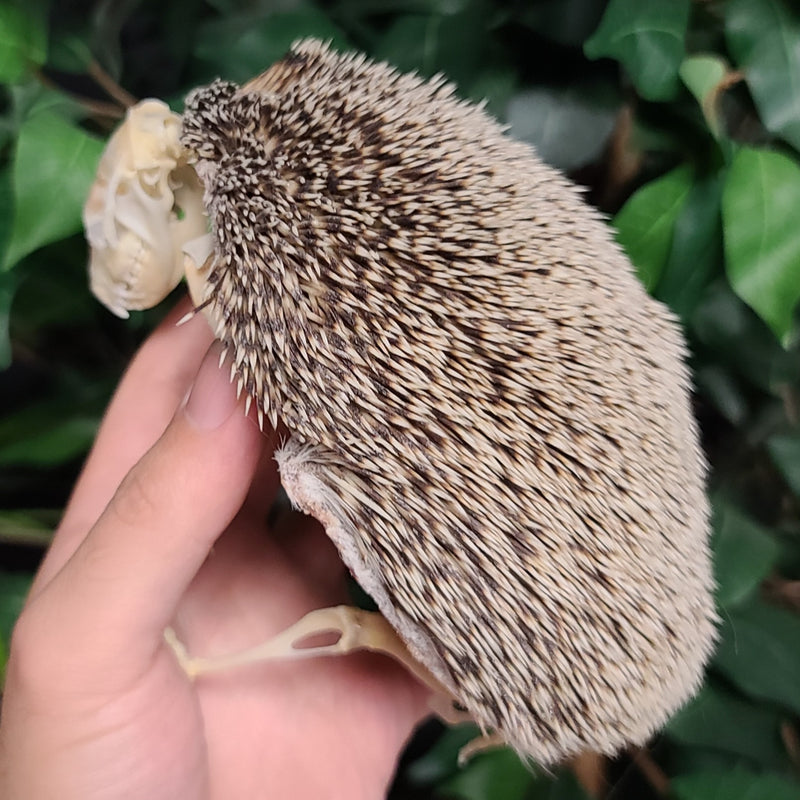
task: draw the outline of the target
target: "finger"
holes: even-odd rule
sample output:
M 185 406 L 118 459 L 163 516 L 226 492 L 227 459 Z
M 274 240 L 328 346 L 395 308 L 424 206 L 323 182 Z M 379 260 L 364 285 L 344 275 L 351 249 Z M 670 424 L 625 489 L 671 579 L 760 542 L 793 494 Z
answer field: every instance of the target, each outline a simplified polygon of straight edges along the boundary
M 90 456 L 68 504 L 64 519 L 65 528 L 74 520 L 87 531 L 97 519 L 130 469 L 162 434 L 184 397 L 213 338 L 205 319 L 199 315 L 179 327 L 175 324 L 187 310 L 189 303 L 181 302 L 166 318 L 140 349 L 128 368 L 108 408 Z
M 344 586 L 344 580 L 346 569 L 332 540 L 327 536 L 322 525 L 315 518 L 292 509 L 277 521 L 271 535 L 272 539 L 282 552 L 297 574 L 301 575 L 307 584 L 317 588 L 324 594 L 330 594 Z
M 264 431 L 265 440 L 263 453 L 258 465 L 257 470 L 245 503 L 245 507 L 253 520 L 259 522 L 264 522 L 276 498 L 280 484 L 277 463 L 274 457 L 274 453 L 278 440 L 278 435 L 274 430 L 270 429 Z
M 61 523 L 35 582 L 33 594 L 44 585 L 66 563 L 108 503 L 125 475 L 162 434 L 186 393 L 212 338 L 208 325 L 200 316 L 178 327 L 176 323 L 191 306 L 183 300 L 166 318 L 141 348 L 129 367 L 106 413 L 94 445 L 71 497 Z
M 245 416 L 227 376 L 217 367 L 219 348 L 214 344 L 202 365 L 186 405 L 180 409 L 160 440 L 132 469 L 81 546 L 31 605 L 28 616 L 40 614 L 48 618 L 48 627 L 67 649 L 91 648 L 97 663 L 119 663 L 122 652 L 132 666 L 151 656 L 183 593 L 202 564 L 217 537 L 229 523 L 243 502 L 260 456 L 263 439 L 256 424 Z

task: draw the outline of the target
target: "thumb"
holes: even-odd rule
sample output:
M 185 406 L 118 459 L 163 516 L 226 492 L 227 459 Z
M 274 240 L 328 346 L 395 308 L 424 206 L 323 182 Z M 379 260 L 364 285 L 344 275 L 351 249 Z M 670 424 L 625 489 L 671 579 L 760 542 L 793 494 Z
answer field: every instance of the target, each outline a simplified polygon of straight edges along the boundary
M 256 468 L 264 440 L 254 422 L 246 417 L 226 374 L 218 367 L 219 345 L 213 345 L 204 359 L 186 403 L 178 411 L 164 434 L 128 473 L 109 504 L 79 548 L 28 610 L 50 615 L 47 629 L 65 638 L 70 649 L 86 641 L 96 653 L 99 645 L 111 658 L 123 651 L 131 661 L 137 660 L 134 648 L 141 647 L 144 658 L 152 655 L 153 646 L 171 620 L 181 598 L 215 542 L 241 507 Z

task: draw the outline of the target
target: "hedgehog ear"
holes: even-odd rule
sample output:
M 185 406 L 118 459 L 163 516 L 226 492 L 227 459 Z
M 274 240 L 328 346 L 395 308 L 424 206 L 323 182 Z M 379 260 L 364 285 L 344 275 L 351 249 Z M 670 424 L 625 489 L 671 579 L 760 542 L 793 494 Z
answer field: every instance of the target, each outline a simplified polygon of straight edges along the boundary
M 238 88 L 236 84 L 218 79 L 209 85 L 193 90 L 186 97 L 182 119 L 181 141 L 183 146 L 205 160 L 219 160 L 230 148 L 231 131 L 236 129 L 236 125 L 231 116 L 231 107 Z
M 252 137 L 262 140 L 268 137 L 275 111 L 279 103 L 279 97 L 271 92 L 251 91 L 239 93 L 231 103 L 231 116 L 235 123 L 234 128 L 241 139 L 246 139 Z

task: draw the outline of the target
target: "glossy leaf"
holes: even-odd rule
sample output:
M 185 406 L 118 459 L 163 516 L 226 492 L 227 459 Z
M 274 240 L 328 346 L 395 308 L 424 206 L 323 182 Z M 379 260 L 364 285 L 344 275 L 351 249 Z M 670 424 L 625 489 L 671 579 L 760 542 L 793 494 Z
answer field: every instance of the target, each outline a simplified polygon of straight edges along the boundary
M 800 297 L 800 230 L 796 211 L 800 206 L 800 164 L 780 153 L 743 147 L 736 155 L 731 165 L 723 192 L 722 211 L 727 274 L 736 293 L 756 311 L 784 344 L 788 343 L 794 309 Z
M 33 67 L 42 65 L 46 59 L 47 51 L 46 31 L 38 17 L 29 10 L 24 10 L 11 2 L 0 2 L 0 82 L 13 83 L 19 81 Z
M 6 270 L 26 255 L 44 245 L 82 230 L 81 210 L 94 176 L 104 144 L 54 112 L 39 111 L 28 119 L 20 130 L 13 166 L 13 176 L 15 205 L 13 229 L 4 262 Z
M 487 113 L 502 122 L 507 121 L 508 106 L 517 88 L 518 75 L 513 68 L 503 66 L 499 66 L 481 71 L 464 88 L 464 97 L 478 103 L 484 102 Z
M 746 396 L 740 381 L 730 371 L 717 364 L 701 364 L 696 369 L 693 376 L 695 385 L 700 394 L 705 397 L 724 419 L 736 427 L 743 424 L 750 411 Z
M 0 467 L 26 465 L 51 467 L 79 457 L 87 451 L 93 440 L 107 396 L 104 383 L 96 381 L 86 385 L 81 375 L 74 375 L 57 383 L 52 398 L 29 404 L 0 418 Z
M 671 782 L 671 796 L 677 800 L 798 800 L 798 785 L 776 775 L 757 773 L 738 768 L 732 771 L 702 773 L 678 777 Z
M 725 689 L 707 684 L 691 702 L 673 717 L 664 732 L 669 737 L 687 746 L 707 748 L 723 751 L 747 758 L 769 767 L 786 767 L 788 759 L 780 735 L 781 715 L 772 709 L 763 707 L 749 700 L 741 699 Z
M 716 668 L 748 695 L 781 704 L 796 713 L 800 712 L 800 616 L 757 600 L 752 600 L 747 604 L 733 609 L 722 615 L 718 648 L 713 662 Z
M 397 18 L 376 43 L 374 52 L 377 59 L 386 61 L 403 71 L 416 71 L 426 76 L 441 72 L 460 87 L 467 87 L 476 80 L 476 62 L 485 44 L 488 19 L 484 9 L 478 3 L 457 14 L 437 15 L 405 15 Z
M 411 764 L 407 772 L 408 776 L 414 783 L 427 784 L 440 781 L 456 772 L 458 768 L 458 755 L 462 748 L 472 741 L 480 736 L 480 729 L 474 724 L 464 724 L 450 727 L 444 731 L 430 750 Z
M 16 276 L 8 273 L 0 273 L 0 370 L 6 369 L 11 362 L 12 356 L 10 336 L 10 323 L 11 307 L 16 285 Z
M 690 168 L 682 166 L 645 185 L 630 198 L 613 220 L 618 240 L 623 246 L 636 269 L 637 274 L 648 291 L 652 291 L 657 285 L 668 259 L 672 243 L 675 224 L 691 187 L 692 173 Z
M 87 452 L 95 436 L 100 419 L 93 416 L 75 416 L 64 420 L 48 420 L 49 424 L 39 431 L 24 438 L 0 444 L 0 465 L 55 465 L 78 457 Z
M 44 547 L 48 545 L 52 537 L 52 533 L 58 521 L 59 513 L 47 511 L 29 511 L 25 510 L 7 511 L 0 510 L 0 544 L 9 544 Z
M 4 274 L 0 269 L 0 370 L 5 369 L 11 362 L 12 357 L 9 327 L 12 301 L 17 283 L 16 275 Z M 4 254 L 8 246 L 11 234 L 11 224 L 13 216 L 13 204 L 11 174 L 9 168 L 0 170 L 0 265 L 2 265 Z
M 2 683 L 8 647 L 13 627 L 21 610 L 30 585 L 31 577 L 23 573 L 17 573 L 0 570 L 0 689 Z
M 695 98 L 700 106 L 709 128 L 716 138 L 721 134 L 721 123 L 718 113 L 717 103 L 719 96 L 719 88 L 729 71 L 727 63 L 722 57 L 715 55 L 697 55 L 688 57 L 682 63 L 679 72 L 681 79 Z
M 721 226 L 720 208 L 723 180 L 718 172 L 694 181 L 674 222 L 672 240 L 667 260 L 655 289 L 656 297 L 669 305 L 683 320 L 687 321 L 699 303 L 710 280 L 722 267 Z
M 714 518 L 714 530 L 715 576 L 717 584 L 717 600 L 720 606 L 727 608 L 741 603 L 754 595 L 763 580 L 777 563 L 780 549 L 777 540 L 764 528 L 729 504 L 721 501 L 717 506 Z
M 525 800 L 534 779 L 529 769 L 511 749 L 504 748 L 475 756 L 464 769 L 443 784 L 442 788 L 446 796 L 463 800 L 494 800 L 499 797 L 505 800 Z
M 258 16 L 243 15 L 220 19 L 200 26 L 196 34 L 193 54 L 200 71 L 200 81 L 220 77 L 236 82 L 244 83 L 265 70 L 273 63 L 285 55 L 293 42 L 300 38 L 312 36 L 331 41 L 340 46 L 345 43 L 342 33 L 328 17 L 313 7 Z
M 800 498 L 800 435 L 795 433 L 789 434 L 772 436 L 767 442 L 767 448 L 773 460 L 793 492 Z
M 436 70 L 438 34 L 442 21 L 442 17 L 419 14 L 401 16 L 392 23 L 376 44 L 375 54 L 378 59 L 387 61 L 402 70 L 418 69 L 422 75 L 432 75 Z
M 726 40 L 736 64 L 743 72 L 764 123 L 771 132 L 781 137 L 800 150 L 800 15 L 795 4 L 781 0 L 730 0 L 724 6 Z
M 691 318 L 691 324 L 694 335 L 713 356 L 716 365 L 724 365 L 727 369 L 744 378 L 751 384 L 776 396 L 780 395 L 782 385 L 787 384 L 787 367 L 798 368 L 797 359 L 782 349 L 772 333 L 754 311 L 737 296 L 725 280 L 719 279 L 709 284 Z
M 51 42 L 48 59 L 48 64 L 59 70 L 78 73 L 85 72 L 93 57 L 92 53 L 85 39 L 75 35 L 69 34 L 58 36 Z
M 14 209 L 12 177 L 10 168 L 5 167 L 0 170 L 0 264 L 2 264 L 3 256 L 9 244 L 12 230 L 12 222 Z
M 105 2 L 97 3 L 90 19 L 91 23 L 91 33 L 89 39 L 89 48 L 96 58 L 111 75 L 116 78 L 121 74 L 123 57 L 122 53 L 121 32 L 123 28 L 128 22 L 141 0 L 113 0 L 113 2 Z
M 541 158 L 549 164 L 564 171 L 572 170 L 594 161 L 602 154 L 613 129 L 618 109 L 618 99 L 608 86 L 594 82 L 569 89 L 548 87 L 536 87 L 519 92 L 511 100 L 508 107 L 507 120 L 513 137 L 532 144 Z
M 603 12 L 603 0 L 539 0 L 534 3 L 520 3 L 516 5 L 515 16 L 522 24 L 530 27 L 538 33 L 561 44 L 571 46 L 580 46 L 598 26 Z
M 612 57 L 623 64 L 640 94 L 647 100 L 662 101 L 674 97 L 679 87 L 678 71 L 685 54 L 685 38 L 689 18 L 690 0 L 611 0 L 597 30 L 584 44 L 584 51 L 589 58 Z
M 591 800 L 590 796 L 585 792 L 578 782 L 574 773 L 567 769 L 562 769 L 554 778 L 548 777 L 541 777 L 535 782 L 534 787 L 526 800 Z

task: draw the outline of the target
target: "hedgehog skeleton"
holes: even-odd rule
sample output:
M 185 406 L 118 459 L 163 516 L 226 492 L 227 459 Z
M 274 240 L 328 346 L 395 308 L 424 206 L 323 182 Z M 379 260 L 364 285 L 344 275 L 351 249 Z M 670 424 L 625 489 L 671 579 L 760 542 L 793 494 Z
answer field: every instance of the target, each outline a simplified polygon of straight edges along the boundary
M 600 216 L 582 201 L 577 189 L 475 106 L 458 100 L 444 79 L 423 80 L 355 55 L 338 55 L 318 41 L 303 41 L 272 68 L 243 87 L 219 80 L 187 97 L 176 164 L 195 167 L 211 232 L 197 231 L 197 203 L 192 200 L 195 237 L 177 240 L 196 307 L 203 309 L 231 360 L 231 375 L 273 426 L 282 420 L 292 437 L 276 455 L 283 485 L 296 506 L 320 519 L 348 565 L 405 643 L 393 641 L 383 621 L 353 610 L 314 612 L 276 640 L 243 656 L 207 662 L 181 653 L 187 669 L 201 672 L 252 658 L 339 652 L 362 646 L 393 652 L 440 693 L 462 704 L 482 729 L 545 764 L 587 749 L 611 754 L 628 743 L 641 743 L 697 689 L 715 637 L 703 463 L 691 411 L 684 345 L 670 312 L 646 294 Z M 321 627 L 343 633 L 335 646 L 297 651 L 298 639 Z M 114 221 L 116 205 L 106 197 L 102 212 Z M 93 250 L 113 244 L 90 234 Z

